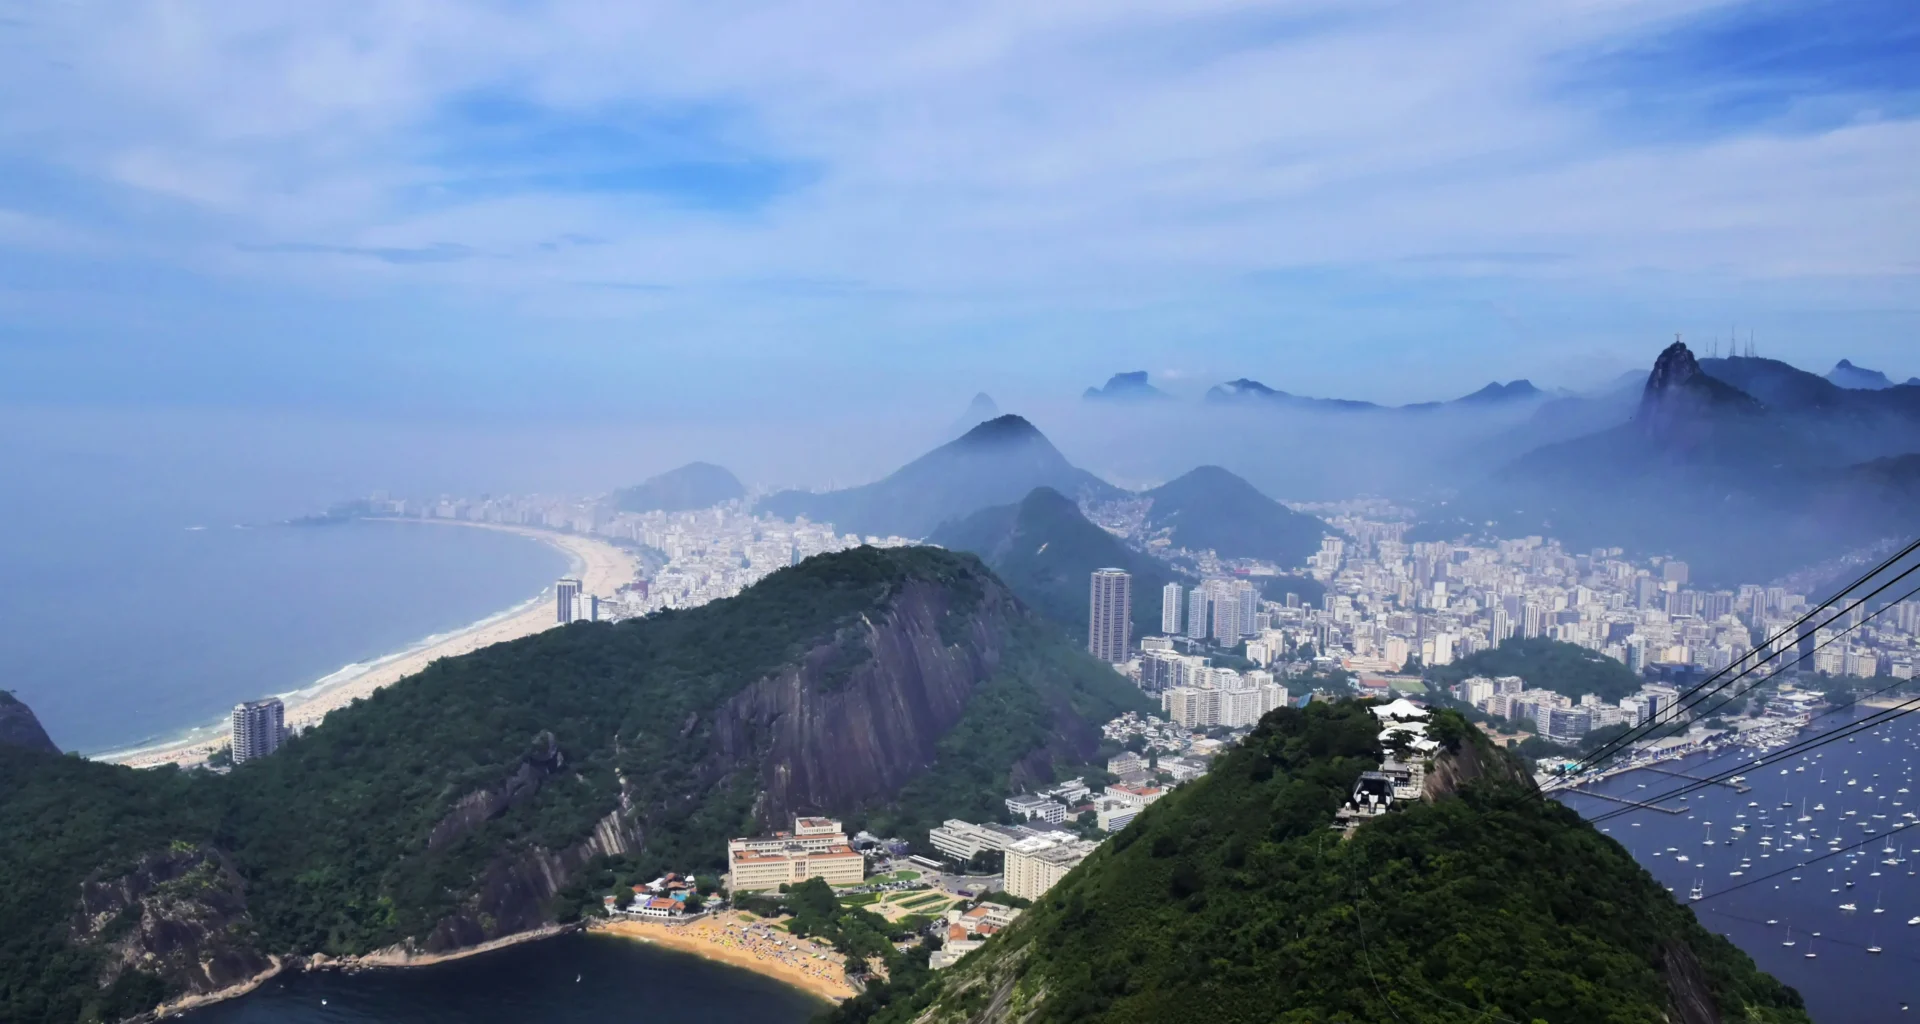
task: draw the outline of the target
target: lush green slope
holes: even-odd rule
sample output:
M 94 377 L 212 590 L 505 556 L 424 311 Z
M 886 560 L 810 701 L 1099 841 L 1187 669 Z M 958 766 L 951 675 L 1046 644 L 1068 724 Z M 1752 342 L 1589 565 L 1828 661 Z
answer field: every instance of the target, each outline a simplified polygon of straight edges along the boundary
M 271 953 L 357 953 L 403 941 L 444 949 L 534 926 L 597 898 L 586 886 L 638 878 L 664 868 L 719 869 L 725 838 L 764 826 L 769 804 L 914 825 L 979 806 L 1092 752 L 1099 720 L 1142 705 L 1137 691 L 1046 624 L 1028 617 L 976 558 L 932 549 L 860 549 L 811 559 L 726 602 L 619 624 L 577 624 L 450 660 L 339 712 L 274 755 L 225 775 L 133 770 L 7 748 L 0 755 L 0 943 L 0 1020 L 73 1020 L 104 998 L 94 984 L 105 956 L 100 943 L 73 943 L 67 931 L 82 880 L 118 880 L 153 850 L 201 851 L 236 871 L 245 899 L 221 934 L 247 934 L 249 948 Z M 770 779 L 805 776 L 824 757 L 856 765 L 809 789 L 773 794 Z M 860 738 L 795 732 L 795 721 L 832 723 L 867 714 Z M 186 981 L 138 978 L 122 974 L 143 998 Z M 902 784 L 913 788 L 912 813 L 894 809 Z M 897 705 L 921 710 L 917 717 L 875 713 Z M 570 888 L 556 894 L 544 880 L 558 876 Z M 949 718 L 925 710 L 944 701 Z
M 1363 825 L 1347 840 L 1326 827 L 1350 782 L 1376 758 L 1375 722 L 1363 703 L 1276 710 L 1208 776 L 1161 801 L 1065 879 L 1007 933 L 918 991 L 849 1005 L 833 1015 L 838 1021 L 960 1021 L 1355 1024 L 1397 1020 L 1467 1024 L 1495 1019 L 1576 1024 L 1710 1019 L 1673 1008 L 1713 1006 L 1728 1021 L 1806 1021 L 1796 994 L 1755 969 L 1746 955 L 1704 929 L 1615 843 L 1557 804 L 1544 800 L 1471 727 L 1449 713 L 1440 729 L 1454 745 L 1436 776 L 1462 788 Z
M 1143 494 L 1152 501 L 1147 523 L 1150 530 L 1167 531 L 1174 546 L 1196 551 L 1212 549 L 1222 558 L 1252 558 L 1287 567 L 1301 566 L 1318 548 L 1326 527 L 1318 518 L 1294 511 L 1264 495 L 1245 480 L 1218 466 L 1203 466 Z
M 745 487 L 728 469 L 711 463 L 694 462 L 652 477 L 638 485 L 616 492 L 614 498 L 620 510 L 634 512 L 664 511 L 669 512 L 708 508 L 725 502 L 745 498 Z
M 1581 646 L 1545 638 L 1512 638 L 1508 639 L 1498 647 L 1479 652 L 1449 664 L 1428 669 L 1425 677 L 1444 688 L 1471 676 L 1521 676 L 1530 687 L 1548 689 L 1575 699 L 1590 693 L 1612 703 L 1637 691 L 1644 682 L 1617 660 Z
M 984 509 L 962 520 L 945 525 L 930 538 L 931 543 L 976 554 L 1027 604 L 1064 627 L 1071 636 L 1084 640 L 1088 626 L 1091 573 L 1098 568 L 1117 567 L 1132 573 L 1134 637 L 1159 632 L 1163 586 L 1174 581 L 1174 574 L 1155 558 L 1133 551 L 1109 533 L 1085 519 L 1074 502 L 1051 488 L 1036 488 L 1018 504 Z
M 1071 464 L 1034 425 L 1017 415 L 1005 415 L 973 427 L 963 436 L 929 452 L 881 480 L 864 486 L 820 494 L 792 491 L 772 495 L 759 504 L 760 511 L 788 518 L 799 516 L 833 524 L 840 531 L 868 535 L 930 536 L 941 524 L 970 515 L 980 509 L 1017 502 L 1036 487 L 1051 487 L 1076 499 L 1119 497 L 1120 490 Z

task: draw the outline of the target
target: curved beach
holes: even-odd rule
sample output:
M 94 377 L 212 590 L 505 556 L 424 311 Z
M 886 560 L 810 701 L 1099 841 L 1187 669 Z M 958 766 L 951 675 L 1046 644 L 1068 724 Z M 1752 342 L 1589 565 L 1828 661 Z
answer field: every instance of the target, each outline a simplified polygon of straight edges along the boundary
M 433 637 L 422 646 L 331 674 L 306 687 L 283 695 L 288 726 L 297 729 L 317 724 L 331 711 L 424 669 L 435 660 L 466 654 L 490 645 L 531 635 L 556 625 L 549 589 L 506 611 L 458 631 Z M 381 521 L 486 529 L 520 534 L 550 544 L 567 554 L 586 593 L 607 596 L 633 579 L 637 566 L 633 555 L 597 538 L 515 526 L 432 519 L 396 519 Z M 195 731 L 190 737 L 133 750 L 98 755 L 95 759 L 142 768 L 172 763 L 184 765 L 202 762 L 230 740 L 225 724 Z
M 839 1002 L 860 994 L 846 978 L 843 956 L 829 946 L 772 929 L 768 922 L 737 911 L 681 923 L 655 922 L 635 919 L 591 922 L 589 929 L 631 938 L 759 973 L 799 988 L 828 1001 Z

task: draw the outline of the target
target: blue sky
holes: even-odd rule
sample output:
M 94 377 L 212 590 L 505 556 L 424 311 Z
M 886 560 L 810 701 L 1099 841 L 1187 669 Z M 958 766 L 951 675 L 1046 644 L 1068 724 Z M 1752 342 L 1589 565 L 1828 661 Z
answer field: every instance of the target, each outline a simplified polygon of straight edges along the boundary
M 1495 377 L 1577 386 L 1647 362 L 1675 330 L 1704 345 L 1736 325 L 1767 353 L 1823 370 L 1842 355 L 1905 379 L 1920 363 L 1920 24 L 1909 0 L 1777 3 L 1599 0 L 1549 4 L 1381 2 L 738 4 L 18 1 L 0 10 L 0 403 L 287 407 L 390 414 L 540 414 L 561 405 L 589 416 L 701 416 L 766 406 L 1074 393 L 1118 370 L 1146 368 L 1180 389 L 1247 375 L 1295 392 L 1402 402 L 1462 394 Z

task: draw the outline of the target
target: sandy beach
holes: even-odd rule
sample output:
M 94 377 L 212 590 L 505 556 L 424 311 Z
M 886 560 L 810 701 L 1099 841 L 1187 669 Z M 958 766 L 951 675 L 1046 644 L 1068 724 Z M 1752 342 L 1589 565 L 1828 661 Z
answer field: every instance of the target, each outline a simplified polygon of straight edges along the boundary
M 846 979 L 842 955 L 824 944 L 796 938 L 774 928 L 766 920 L 737 911 L 675 924 L 635 919 L 593 922 L 589 929 L 644 941 L 751 970 L 803 989 L 826 1000 L 838 1002 L 859 994 Z
M 418 672 L 438 659 L 462 655 L 493 644 L 528 636 L 556 625 L 548 590 L 534 596 L 508 614 L 492 618 L 467 629 L 439 637 L 431 644 L 343 673 L 336 673 L 300 690 L 284 694 L 288 727 L 298 729 L 317 724 L 331 711 Z M 516 533 L 548 543 L 566 552 L 585 593 L 607 597 L 634 578 L 636 564 L 633 555 L 598 538 L 522 527 L 444 520 L 395 519 L 387 521 L 425 526 L 454 526 Z M 170 764 L 200 763 L 228 742 L 228 731 L 222 728 L 199 731 L 193 738 L 129 751 L 100 755 L 95 759 L 142 768 Z

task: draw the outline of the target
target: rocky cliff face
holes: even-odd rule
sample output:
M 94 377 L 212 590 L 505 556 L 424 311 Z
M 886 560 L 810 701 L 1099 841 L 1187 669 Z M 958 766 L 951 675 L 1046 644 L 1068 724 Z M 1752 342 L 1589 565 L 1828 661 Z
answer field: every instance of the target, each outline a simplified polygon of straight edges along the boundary
M 69 930 L 75 943 L 103 948 L 107 953 L 99 982 L 104 989 L 130 970 L 158 976 L 174 991 L 201 994 L 236 984 L 267 969 L 271 961 L 256 948 L 253 923 L 247 913 L 243 881 L 219 850 L 179 843 L 146 856 L 123 875 L 89 878 L 81 887 L 80 904 Z
M 1493 742 L 1476 728 L 1469 731 L 1455 749 L 1439 751 L 1427 775 L 1422 796 L 1429 801 L 1456 793 L 1468 783 L 1484 778 L 1507 781 L 1532 788 L 1534 782 L 1522 765 L 1505 751 L 1494 746 Z
M 1647 380 L 1634 422 L 1644 435 L 1673 445 L 1690 446 L 1709 440 L 1719 421 L 1731 417 L 1748 418 L 1764 412 L 1762 404 L 1746 393 L 1705 373 L 1689 349 L 1677 340 L 1660 354 Z
M 0 690 L 0 745 L 15 746 L 57 755 L 61 751 L 52 741 L 31 710 L 8 691 Z
M 712 766 L 719 774 L 741 769 L 758 773 L 761 795 L 755 818 L 768 825 L 789 821 L 796 813 L 845 812 L 886 796 L 933 763 L 937 741 L 958 721 L 974 688 L 998 667 L 1010 615 L 1021 614 L 1003 588 L 994 585 L 962 619 L 957 636 L 942 634 L 952 612 L 953 592 L 918 581 L 907 584 L 882 612 L 864 617 L 830 643 L 815 648 L 799 663 L 744 690 L 716 713 Z

